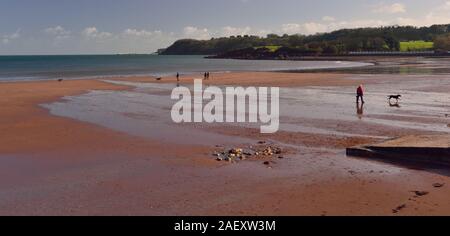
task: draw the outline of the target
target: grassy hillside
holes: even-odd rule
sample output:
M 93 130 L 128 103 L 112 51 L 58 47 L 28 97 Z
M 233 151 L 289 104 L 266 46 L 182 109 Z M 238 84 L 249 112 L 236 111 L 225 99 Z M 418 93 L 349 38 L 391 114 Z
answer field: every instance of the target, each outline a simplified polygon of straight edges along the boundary
M 404 52 L 409 51 L 420 51 L 433 50 L 434 48 L 434 43 L 421 40 L 420 41 L 416 41 L 400 42 L 400 51 Z
M 281 46 L 277 46 L 271 45 L 270 46 L 266 46 L 256 47 L 253 48 L 257 49 L 261 49 L 261 48 L 269 50 L 270 52 L 274 52 L 281 48 Z

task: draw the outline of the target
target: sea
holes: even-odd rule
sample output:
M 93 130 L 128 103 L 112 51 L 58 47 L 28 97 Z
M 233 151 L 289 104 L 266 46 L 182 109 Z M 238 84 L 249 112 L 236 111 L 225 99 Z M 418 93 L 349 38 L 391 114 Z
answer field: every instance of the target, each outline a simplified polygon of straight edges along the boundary
M 316 69 L 359 67 L 370 65 L 366 63 L 339 61 L 291 61 L 269 60 L 243 60 L 221 59 L 206 59 L 205 56 L 174 56 L 152 55 L 64 55 L 44 56 L 40 55 L 38 56 L 0 56 L 0 81 L 18 81 L 39 80 L 93 78 L 117 76 L 169 76 L 177 73 L 184 74 L 189 74 L 207 72 L 217 73 L 222 72 L 263 71 L 297 71 Z

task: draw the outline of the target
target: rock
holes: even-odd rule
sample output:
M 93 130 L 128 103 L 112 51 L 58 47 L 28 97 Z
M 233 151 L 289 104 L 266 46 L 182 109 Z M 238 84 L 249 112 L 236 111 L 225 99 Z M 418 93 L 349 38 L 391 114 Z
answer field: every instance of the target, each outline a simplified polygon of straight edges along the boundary
M 266 165 L 270 165 L 270 162 L 268 161 L 266 161 L 262 164 Z
M 259 141 L 258 144 L 266 144 L 266 141 Z
M 283 153 L 282 152 L 281 148 L 275 147 L 276 148 L 271 148 L 273 149 L 273 153 L 278 155 L 279 154 Z
M 445 184 L 441 183 L 437 183 L 433 184 L 433 187 L 437 188 L 441 188 L 444 187 Z
M 64 80 L 62 79 L 58 79 L 58 82 L 62 82 Z
M 278 159 L 284 159 L 286 157 L 282 156 L 279 156 Z
M 223 161 L 223 158 L 219 156 L 219 157 L 216 158 L 217 161 Z
M 266 148 L 263 152 L 263 155 L 268 156 L 272 156 L 273 154 L 273 149 L 272 151 L 271 147 Z
M 416 196 L 420 197 L 425 196 L 429 194 L 429 192 L 425 191 L 413 191 L 413 194 L 414 192 Z
M 243 155 L 248 156 L 252 156 L 255 154 L 251 152 L 244 152 Z
M 250 149 L 244 149 L 242 152 L 242 154 L 248 156 L 252 156 L 256 154 L 256 152 L 251 149 L 251 146 Z
M 240 148 L 235 148 L 228 151 L 230 152 L 228 153 L 236 155 L 241 155 L 243 152 L 244 151 Z

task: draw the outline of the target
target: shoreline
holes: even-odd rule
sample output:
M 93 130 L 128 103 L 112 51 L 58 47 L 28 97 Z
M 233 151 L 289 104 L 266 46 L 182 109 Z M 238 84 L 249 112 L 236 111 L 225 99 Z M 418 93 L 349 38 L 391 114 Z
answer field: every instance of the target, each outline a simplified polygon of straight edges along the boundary
M 60 79 L 69 80 L 100 79 L 107 79 L 113 77 L 119 78 L 140 77 L 165 77 L 175 75 L 177 71 L 147 73 L 142 71 L 138 73 L 128 71 L 114 75 L 106 73 L 102 75 L 63 76 L 65 72 L 61 72 L 55 75 L 56 72 L 50 72 L 54 74 L 42 75 L 38 77 L 31 75 L 26 75 L 8 78 L 0 78 L 0 83 L 7 82 L 14 82 L 41 81 L 56 80 Z M 295 70 L 300 73 L 307 72 L 311 70 L 321 70 L 323 69 L 336 70 L 340 68 L 354 68 L 368 66 L 364 61 L 357 65 L 327 65 L 322 68 L 306 68 L 307 65 L 289 66 L 286 68 L 282 68 L 285 66 L 273 65 L 273 69 L 237 69 L 230 64 L 228 69 L 220 69 L 221 70 L 214 69 L 209 72 L 216 74 L 231 73 L 254 72 L 252 71 L 265 72 L 287 72 Z M 203 69 L 198 68 L 198 71 L 191 71 L 187 72 L 179 71 L 182 75 L 189 76 L 195 74 L 204 73 L 204 70 L 208 70 L 207 68 Z M 278 60 L 268 60 L 275 62 L 281 62 Z M 299 69 L 295 69 L 300 66 L 305 68 Z M 286 61 L 287 64 L 294 61 Z M 221 65 L 225 68 L 228 66 L 226 65 Z M 317 62 L 312 60 L 308 62 Z M 348 61 L 347 63 L 352 63 L 354 62 Z M 86 72 L 80 71 L 80 74 Z M 212 59 L 204 59 L 208 61 Z M 108 56 L 114 56 L 113 54 Z M 224 60 L 228 62 L 228 59 Z M 231 62 L 233 59 L 229 59 Z M 355 61 L 354 63 L 359 63 Z M 342 62 L 346 63 L 346 61 Z
M 255 60 L 258 61 L 302 61 L 315 62 L 326 61 L 330 62 L 334 61 L 351 62 L 355 62 L 369 65 L 363 65 L 343 67 L 317 68 L 289 69 L 277 70 L 279 69 L 255 71 L 250 70 L 246 71 L 211 71 L 212 74 L 245 73 L 257 72 L 260 73 L 302 73 L 310 74 L 314 73 L 339 74 L 372 74 L 383 73 L 387 74 L 394 73 L 400 73 L 417 74 L 432 73 L 428 70 L 422 69 L 421 66 L 425 67 L 428 66 L 423 60 L 441 58 L 443 57 L 411 57 L 387 56 L 356 56 L 344 57 L 306 57 L 300 60 L 283 60 L 267 59 Z M 170 77 L 177 72 L 152 75 L 147 73 L 137 74 L 107 75 L 72 77 L 49 78 L 47 79 L 42 78 L 16 79 L 18 78 L 4 79 L 0 79 L 0 83 L 44 81 L 52 81 L 60 79 L 69 80 L 103 80 L 113 78 L 129 79 L 140 78 L 149 78 Z M 433 69 L 433 73 L 440 74 L 450 74 L 450 69 L 442 68 Z M 204 73 L 202 72 L 187 72 L 180 75 L 190 77 Z M 237 60 L 248 61 L 248 59 L 222 59 L 225 60 Z M 450 57 L 444 57 L 446 59 L 450 59 Z M 216 59 L 207 59 L 210 60 L 218 60 Z M 411 68 L 411 70 L 406 69 Z

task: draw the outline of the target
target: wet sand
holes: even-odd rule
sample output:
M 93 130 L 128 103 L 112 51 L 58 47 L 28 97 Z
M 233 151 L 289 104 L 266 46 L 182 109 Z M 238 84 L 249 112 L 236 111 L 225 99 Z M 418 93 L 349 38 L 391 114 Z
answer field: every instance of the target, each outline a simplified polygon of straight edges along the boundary
M 350 85 L 358 84 L 359 81 L 350 81 L 345 79 L 346 75 L 342 74 L 322 73 L 307 73 L 299 74 L 294 73 L 260 72 L 237 72 L 233 73 L 221 73 L 211 74 L 210 80 L 204 81 L 205 85 L 219 85 L 242 86 L 274 86 L 279 87 L 302 86 L 327 86 Z M 175 77 L 165 77 L 158 81 L 151 77 L 134 77 L 130 78 L 127 78 L 127 81 L 140 82 L 148 82 L 160 84 L 166 84 L 168 83 L 175 84 L 177 81 Z M 181 75 L 180 84 L 192 84 L 194 79 L 203 79 L 203 74 L 191 74 L 189 75 Z M 121 78 L 113 78 L 117 80 Z
M 374 90 L 392 87 L 392 77 L 355 76 L 341 74 L 296 74 L 259 72 L 214 74 L 208 83 L 212 85 L 275 86 L 285 87 L 285 110 L 291 106 L 307 109 L 308 114 L 289 112 L 282 116 L 283 130 L 273 135 L 260 135 L 256 127 L 212 125 L 173 125 L 168 117 L 170 105 L 164 101 L 176 78 L 164 78 L 159 82 L 150 77 L 110 78 L 114 83 L 97 80 L 25 82 L 21 83 L 0 83 L 2 108 L 0 114 L 0 215 L 446 215 L 450 214 L 450 174 L 448 170 L 423 167 L 399 166 L 380 162 L 346 157 L 344 148 L 398 135 L 447 132 L 444 102 L 448 95 L 432 88 L 442 89 L 450 85 L 448 77 L 423 85 L 423 81 L 431 79 L 418 76 L 394 78 L 408 94 L 432 93 L 439 99 L 427 98 L 418 101 L 412 98 L 402 109 L 385 111 L 383 106 L 368 105 L 362 118 L 358 116 L 351 93 L 353 86 L 364 83 Z M 256 145 L 261 139 L 283 147 L 283 159 L 272 158 L 271 166 L 262 164 L 267 159 L 254 159 L 233 164 L 217 161 L 211 156 L 217 145 L 234 147 Z M 302 95 L 327 93 L 326 102 L 317 106 L 317 101 Z M 375 92 L 367 96 L 378 102 L 387 101 Z M 197 76 L 182 77 L 182 84 L 190 84 Z M 327 111 L 334 107 L 338 116 L 327 117 Z M 426 196 L 417 196 L 413 191 L 428 191 Z M 423 114 L 423 107 L 429 107 L 429 114 Z M 434 183 L 443 183 L 443 187 L 435 188 Z M 296 94 L 301 98 L 291 99 L 290 94 Z M 352 105 L 345 106 L 347 96 Z M 332 101 L 344 99 L 336 106 Z M 399 210 L 395 209 L 403 205 L 407 206 Z

